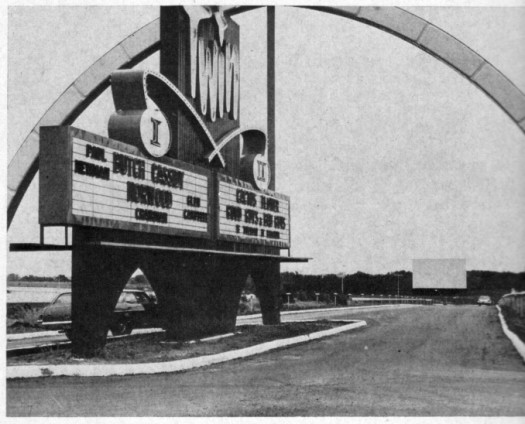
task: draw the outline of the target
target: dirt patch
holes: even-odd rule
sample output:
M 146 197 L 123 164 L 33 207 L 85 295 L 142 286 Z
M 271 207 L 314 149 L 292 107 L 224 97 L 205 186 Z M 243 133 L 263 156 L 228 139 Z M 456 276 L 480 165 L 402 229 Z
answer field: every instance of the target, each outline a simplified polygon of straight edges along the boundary
M 283 339 L 325 330 L 347 324 L 349 322 L 331 321 L 325 321 L 285 323 L 273 326 L 245 325 L 236 327 L 236 335 L 220 339 L 193 343 L 166 343 L 165 332 L 132 336 L 127 338 L 108 341 L 103 353 L 98 357 L 80 361 L 84 364 L 89 363 L 138 363 L 170 361 L 214 354 L 232 350 L 239 349 L 278 339 Z M 7 365 L 23 365 L 30 364 L 34 365 L 53 364 L 78 364 L 80 360 L 72 357 L 70 349 L 47 348 L 43 352 L 15 357 L 7 359 Z

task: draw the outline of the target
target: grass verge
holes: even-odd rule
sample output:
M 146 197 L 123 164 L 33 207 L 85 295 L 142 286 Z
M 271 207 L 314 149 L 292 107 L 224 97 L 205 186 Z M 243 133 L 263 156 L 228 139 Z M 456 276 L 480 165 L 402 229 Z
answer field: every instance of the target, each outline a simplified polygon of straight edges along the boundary
M 504 306 L 500 306 L 501 311 L 509 330 L 516 334 L 520 339 L 521 341 L 525 343 L 525 318 L 519 316 L 519 314 L 507 305 L 502 305 Z
M 314 322 L 307 322 L 285 323 L 273 326 L 245 325 L 237 326 L 235 336 L 215 340 L 191 344 L 187 343 L 165 343 L 165 336 L 164 332 L 133 336 L 108 342 L 101 356 L 90 359 L 82 360 L 82 364 L 133 363 L 145 363 L 171 361 L 221 353 L 232 350 L 239 349 L 278 339 L 284 339 L 329 329 L 349 323 L 323 320 Z M 46 348 L 46 350 L 38 353 L 9 358 L 7 360 L 7 365 L 39 365 L 78 364 L 78 359 L 73 358 L 69 349 Z

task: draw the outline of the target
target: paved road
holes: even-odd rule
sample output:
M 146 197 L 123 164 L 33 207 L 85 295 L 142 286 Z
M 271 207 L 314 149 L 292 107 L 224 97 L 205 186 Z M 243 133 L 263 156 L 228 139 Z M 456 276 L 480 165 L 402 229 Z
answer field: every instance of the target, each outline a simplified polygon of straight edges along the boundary
M 459 306 L 430 306 L 401 309 L 379 310 L 349 314 L 350 319 L 365 318 L 370 326 L 363 329 L 247 359 L 182 373 L 132 377 L 80 378 L 49 378 L 7 381 L 7 412 L 8 416 L 237 416 L 519 416 L 525 415 L 525 365 L 501 331 L 495 307 Z

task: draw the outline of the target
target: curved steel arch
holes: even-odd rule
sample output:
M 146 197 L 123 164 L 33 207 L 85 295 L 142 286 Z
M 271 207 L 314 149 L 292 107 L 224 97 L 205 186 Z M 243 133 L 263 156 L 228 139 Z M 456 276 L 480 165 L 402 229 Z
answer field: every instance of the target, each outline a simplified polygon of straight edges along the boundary
M 525 95 L 515 85 L 490 63 L 467 46 L 449 34 L 427 21 L 397 7 L 314 7 L 310 6 L 306 8 L 355 20 L 376 27 L 402 39 L 420 48 L 453 68 L 484 92 L 525 132 Z M 129 36 L 99 59 L 68 87 L 47 111 L 23 142 L 8 166 L 8 228 L 29 185 L 38 170 L 39 127 L 45 125 L 66 125 L 72 123 L 109 85 L 109 76 L 114 70 L 130 68 L 158 50 L 160 45 L 160 23 L 158 18 Z M 226 11 L 232 16 L 256 7 L 239 7 Z
M 423 50 L 451 67 L 465 77 L 473 84 L 483 91 L 520 127 L 521 131 L 525 133 L 525 94 L 497 69 L 480 55 L 456 38 L 429 22 L 400 8 L 394 7 L 306 7 L 306 8 L 324 12 L 344 17 L 364 23 L 385 31 L 402 39 Z

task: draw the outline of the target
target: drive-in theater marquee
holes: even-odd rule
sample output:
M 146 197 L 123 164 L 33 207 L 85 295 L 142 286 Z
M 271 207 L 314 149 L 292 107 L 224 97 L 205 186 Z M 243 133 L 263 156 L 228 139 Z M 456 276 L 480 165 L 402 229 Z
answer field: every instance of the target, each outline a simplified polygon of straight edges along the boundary
M 267 30 L 266 129 L 243 128 L 240 92 L 240 26 L 230 17 L 256 7 L 201 7 L 172 6 L 160 8 L 160 17 L 131 35 L 100 58 L 61 95 L 27 137 L 8 167 L 8 226 L 34 176 L 40 170 L 40 243 L 10 243 L 10 251 L 72 250 L 72 350 L 75 355 L 91 356 L 103 348 L 112 314 L 118 298 L 130 276 L 138 267 L 145 273 L 157 295 L 162 321 L 168 339 L 180 340 L 234 331 L 239 297 L 249 275 L 253 278 L 265 325 L 279 323 L 280 262 L 306 262 L 307 258 L 290 257 L 290 198 L 275 191 L 275 8 L 267 7 Z M 525 132 L 525 95 L 484 58 L 440 28 L 404 10 L 393 7 L 362 7 L 308 6 L 313 9 L 351 19 L 379 28 L 420 48 L 453 68 L 484 92 Z M 69 126 L 107 87 L 111 88 L 115 112 L 109 117 L 107 138 Z M 45 226 L 66 226 L 64 245 L 47 245 L 44 240 Z M 160 71 L 131 69 L 156 51 L 160 52 Z M 72 227 L 73 242 L 68 243 L 68 227 Z M 281 255 L 281 249 L 288 249 L 288 256 Z
M 268 131 L 241 127 L 239 26 L 219 7 L 160 7 L 160 70 L 115 69 L 108 75 L 115 109 L 108 121 L 108 136 L 97 135 L 68 125 L 40 127 L 40 168 L 39 222 L 43 226 L 73 227 L 72 258 L 72 340 L 74 353 L 91 356 L 104 346 L 114 306 L 130 275 L 138 268 L 144 271 L 157 295 L 164 328 L 168 338 L 178 340 L 227 332 L 234 330 L 239 297 L 248 276 L 252 275 L 261 304 L 264 323 L 279 323 L 280 262 L 303 261 L 307 259 L 290 257 L 290 198 L 273 191 L 275 170 L 273 112 L 268 115 Z M 268 89 L 268 102 L 273 102 L 273 82 Z M 269 56 L 269 72 L 275 61 Z M 288 249 L 288 256 L 281 255 L 281 249 Z

